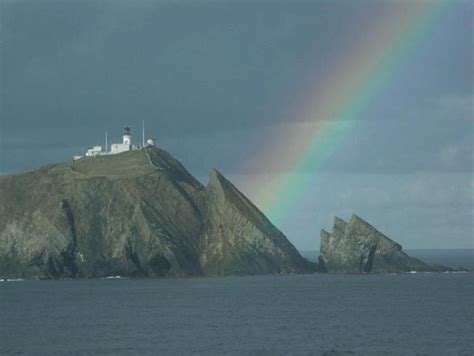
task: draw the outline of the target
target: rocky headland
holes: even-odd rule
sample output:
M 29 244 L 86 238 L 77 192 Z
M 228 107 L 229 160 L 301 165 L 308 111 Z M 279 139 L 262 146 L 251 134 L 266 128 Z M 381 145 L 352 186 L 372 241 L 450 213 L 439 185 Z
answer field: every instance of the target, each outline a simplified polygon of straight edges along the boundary
M 216 170 L 212 171 L 207 186 L 203 185 L 166 151 L 153 147 L 144 149 L 112 155 L 83 158 L 79 160 L 50 165 L 36 170 L 16 175 L 0 177 L 0 278 L 95 278 L 111 276 L 148 277 L 211 276 L 324 272 L 371 273 L 441 270 L 405 255 L 399 246 L 355 215 L 348 224 L 336 218 L 333 234 L 322 231 L 320 264 L 307 261 L 278 229 L 238 189 Z
M 212 171 L 208 186 L 203 186 L 176 160 L 164 150 L 149 147 L 144 150 L 126 152 L 116 155 L 93 157 L 47 166 L 37 170 L 13 176 L 0 176 L 0 277 L 45 278 L 90 278 L 116 275 L 138 277 L 187 276 L 213 276 L 276 273 L 302 273 L 314 270 L 315 265 L 305 260 L 279 230 L 242 194 L 216 170 Z

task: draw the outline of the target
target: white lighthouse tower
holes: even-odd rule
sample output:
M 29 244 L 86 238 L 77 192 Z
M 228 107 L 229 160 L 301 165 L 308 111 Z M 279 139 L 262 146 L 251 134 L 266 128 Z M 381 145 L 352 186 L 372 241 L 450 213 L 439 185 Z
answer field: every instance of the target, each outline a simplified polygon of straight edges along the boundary
M 122 137 L 123 137 L 123 145 L 126 145 L 131 146 L 132 142 L 132 136 L 129 127 L 125 127 L 124 130 Z
M 139 149 L 139 147 L 135 145 L 132 144 L 132 136 L 131 131 L 129 127 L 125 127 L 122 136 L 122 143 L 120 144 L 112 144 L 111 147 L 111 154 L 115 154 L 128 151 L 133 150 Z

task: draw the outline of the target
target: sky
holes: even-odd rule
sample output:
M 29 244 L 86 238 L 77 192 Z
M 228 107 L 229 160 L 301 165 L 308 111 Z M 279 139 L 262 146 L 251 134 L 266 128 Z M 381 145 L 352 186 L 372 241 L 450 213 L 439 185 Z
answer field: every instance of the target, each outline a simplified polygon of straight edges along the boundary
M 330 229 L 335 215 L 347 219 L 355 212 L 407 248 L 474 248 L 473 109 L 473 5 L 470 1 L 281 0 L 231 1 L 170 0 L 102 1 L 0 0 L 0 174 L 15 174 L 82 154 L 90 145 L 101 144 L 107 129 L 110 142 L 119 142 L 123 126 L 130 126 L 138 139 L 142 120 L 146 121 L 148 135 L 157 137 L 157 145 L 177 158 L 205 185 L 210 171 L 215 167 L 244 192 L 300 250 L 318 250 L 320 229 Z M 394 57 L 398 37 L 416 35 L 395 59 L 380 84 L 354 118 L 332 120 L 331 113 L 344 110 L 343 91 L 350 98 L 360 93 L 364 85 L 351 85 L 378 72 L 382 52 Z M 321 122 L 350 123 L 349 127 L 322 156 L 319 166 L 295 164 L 304 153 L 305 133 L 316 132 Z M 441 9 L 424 31 L 415 26 L 434 5 Z M 281 191 L 270 204 L 260 196 L 276 180 Z M 311 143 L 328 137 L 325 130 L 318 137 L 311 135 Z M 299 194 L 292 194 L 295 184 L 300 188 Z M 391 27 L 395 37 L 385 36 Z

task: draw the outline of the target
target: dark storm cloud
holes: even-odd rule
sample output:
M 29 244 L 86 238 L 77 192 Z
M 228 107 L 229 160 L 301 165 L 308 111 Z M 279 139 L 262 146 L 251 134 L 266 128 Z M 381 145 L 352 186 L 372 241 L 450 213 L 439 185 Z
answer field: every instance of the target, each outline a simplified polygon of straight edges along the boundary
M 318 68 L 316 61 L 321 61 L 321 68 L 350 41 L 350 34 L 344 34 L 344 26 L 327 27 L 336 12 L 343 24 L 351 17 L 355 23 L 374 12 L 363 15 L 352 6 L 340 7 L 323 2 L 318 7 L 305 2 L 290 3 L 284 2 L 129 2 L 96 2 L 25 1 L 3 3 L 4 54 L 3 58 L 6 116 L 35 123 L 34 116 L 41 117 L 44 124 L 68 126 L 71 117 L 80 116 L 82 126 L 99 121 L 130 121 L 137 117 L 156 118 L 163 127 L 165 135 L 186 131 L 208 131 L 207 127 L 231 129 L 244 126 L 254 126 L 280 119 L 279 111 L 294 99 L 288 94 L 304 85 L 305 72 L 309 66 Z
M 112 139 L 118 140 L 122 125 L 130 125 L 136 133 L 143 118 L 150 132 L 156 133 L 161 145 L 181 157 L 193 172 L 207 172 L 212 164 L 226 171 L 237 171 L 235 161 L 249 159 L 260 147 L 264 133 L 280 133 L 289 125 L 304 118 L 289 115 L 306 88 L 313 87 L 331 62 L 341 56 L 350 55 L 345 52 L 358 37 L 363 26 L 373 18 L 385 13 L 397 2 L 307 1 L 73 1 L 1 1 L 2 71 L 2 170 L 12 172 L 40 165 L 42 161 L 27 156 L 46 148 L 49 161 L 66 159 L 90 145 L 103 142 L 103 131 L 109 130 Z M 449 93 L 469 93 L 470 81 L 465 74 L 471 55 L 464 43 L 470 35 L 465 25 L 468 16 L 461 9 L 453 13 L 431 43 L 426 44 L 421 56 L 403 70 L 412 70 L 413 81 L 394 86 L 390 97 L 363 118 L 374 123 L 363 127 L 370 132 L 384 125 L 377 122 L 410 114 L 398 108 L 401 104 L 418 110 L 423 100 L 442 97 Z M 357 141 L 346 154 L 339 152 L 332 169 L 369 170 L 410 170 L 422 160 L 430 170 L 432 159 L 416 147 L 416 140 L 398 127 L 394 129 L 393 144 L 384 148 L 390 164 L 377 164 L 369 152 L 372 147 L 381 147 L 388 137 L 377 134 L 366 140 L 367 135 L 349 138 L 348 142 Z M 457 139 L 455 134 L 444 135 L 440 128 L 429 140 L 435 145 L 449 136 L 451 141 L 442 144 L 449 146 Z M 412 158 L 401 163 L 400 146 L 412 148 Z M 345 164 L 356 154 L 371 158 L 359 160 L 356 167 Z M 456 123 L 457 132 L 467 128 Z M 413 126 L 419 128 L 419 116 Z M 447 123 L 446 131 L 454 131 Z

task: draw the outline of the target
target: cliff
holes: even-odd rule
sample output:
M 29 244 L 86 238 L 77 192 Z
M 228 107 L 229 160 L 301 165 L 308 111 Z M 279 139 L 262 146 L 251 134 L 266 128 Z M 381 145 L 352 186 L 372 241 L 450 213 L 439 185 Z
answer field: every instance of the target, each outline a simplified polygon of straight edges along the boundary
M 314 270 L 315 266 L 304 259 L 278 229 L 241 193 L 217 171 L 213 171 L 207 188 L 198 182 L 181 164 L 165 151 L 150 146 L 145 150 L 127 152 L 116 155 L 93 157 L 49 166 L 18 175 L 0 177 L 0 277 L 73 278 L 103 277 L 113 275 L 144 277 L 281 273 L 300 273 Z
M 218 172 L 214 169 L 206 190 L 206 217 L 201 242 L 202 253 L 201 258 L 201 265 L 205 273 L 223 275 L 230 274 L 293 273 L 314 269 L 307 261 L 303 259 L 295 248 L 278 229 L 273 226 L 269 221 L 249 200 Z
M 332 234 L 322 229 L 321 236 L 320 255 L 319 260 L 321 269 L 327 272 L 334 273 L 394 273 L 416 271 L 422 272 L 427 271 L 441 271 L 450 270 L 449 268 L 441 266 L 431 266 L 415 258 L 408 256 L 402 249 L 401 245 L 393 241 L 379 231 L 374 227 L 354 214 L 348 223 L 337 217 L 335 219 Z

